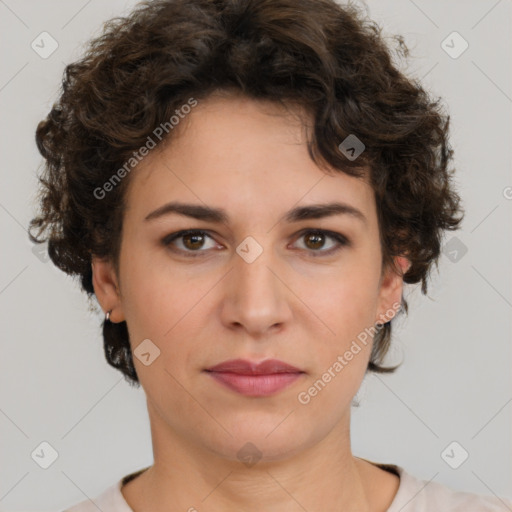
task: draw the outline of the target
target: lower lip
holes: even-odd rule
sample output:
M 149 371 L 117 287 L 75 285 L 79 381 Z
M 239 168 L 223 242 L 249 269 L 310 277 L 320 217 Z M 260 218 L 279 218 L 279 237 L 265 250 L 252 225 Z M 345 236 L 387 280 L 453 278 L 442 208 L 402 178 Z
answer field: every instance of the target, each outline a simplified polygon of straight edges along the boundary
M 244 375 L 226 372 L 211 372 L 210 370 L 209 374 L 217 381 L 227 387 L 243 395 L 257 397 L 269 396 L 282 390 L 290 385 L 302 376 L 302 373 L 282 373 L 262 375 Z

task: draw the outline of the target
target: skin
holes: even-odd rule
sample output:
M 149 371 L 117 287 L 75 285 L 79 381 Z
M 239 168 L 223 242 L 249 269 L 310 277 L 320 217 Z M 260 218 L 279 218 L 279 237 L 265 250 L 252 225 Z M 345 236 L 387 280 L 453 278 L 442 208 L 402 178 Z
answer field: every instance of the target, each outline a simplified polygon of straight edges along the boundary
M 350 406 L 365 374 L 372 346 L 370 342 L 305 406 L 298 399 L 349 347 L 358 334 L 379 322 L 401 299 L 403 279 L 390 269 L 382 269 L 375 196 L 368 182 L 337 171 L 326 173 L 308 157 L 305 126 L 313 121 L 296 106 L 289 111 L 274 103 L 252 100 L 239 95 L 213 95 L 198 104 L 175 129 L 167 144 L 149 154 L 132 172 L 127 190 L 119 268 L 106 259 L 93 258 L 93 284 L 98 301 L 114 322 L 127 321 L 132 350 L 148 338 L 160 349 L 160 356 L 147 367 L 134 356 L 135 367 L 147 399 L 155 464 L 121 489 L 124 497 L 134 512 L 151 511 L 253 511 L 386 510 L 396 494 L 400 478 L 350 453 Z M 256 360 L 278 358 L 306 372 L 296 383 L 270 397 L 246 397 L 222 386 L 202 370 L 232 357 Z M 205 222 L 172 213 L 146 222 L 145 216 L 171 200 L 223 208 L 229 216 L 229 223 Z M 362 211 L 365 222 L 346 214 L 291 223 L 278 220 L 293 207 L 341 200 Z M 256 260 L 248 264 L 235 249 L 249 235 L 264 249 Z M 339 243 L 327 235 L 318 241 L 302 229 L 326 229 L 344 235 L 351 243 L 330 254 L 324 254 Z M 198 241 L 184 236 L 165 248 L 161 239 L 184 228 L 206 230 L 208 235 Z M 236 453 L 249 441 L 261 452 L 261 460 L 249 467 L 239 460 Z M 196 259 L 186 255 L 201 252 Z

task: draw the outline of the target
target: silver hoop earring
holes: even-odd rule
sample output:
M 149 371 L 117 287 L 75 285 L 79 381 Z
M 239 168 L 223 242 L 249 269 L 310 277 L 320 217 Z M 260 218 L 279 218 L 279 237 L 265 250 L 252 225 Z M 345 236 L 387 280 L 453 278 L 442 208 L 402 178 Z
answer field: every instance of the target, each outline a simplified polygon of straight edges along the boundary
M 110 314 L 112 310 L 111 310 L 107 312 L 105 317 L 106 321 L 110 321 Z

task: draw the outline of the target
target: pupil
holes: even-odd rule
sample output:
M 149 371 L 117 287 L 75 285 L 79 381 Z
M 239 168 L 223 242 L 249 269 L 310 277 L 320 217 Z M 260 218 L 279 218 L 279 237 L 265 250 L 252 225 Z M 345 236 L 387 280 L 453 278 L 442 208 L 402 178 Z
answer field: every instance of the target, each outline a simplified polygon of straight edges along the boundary
M 323 235 L 319 234 L 312 234 L 308 236 L 308 240 L 315 239 L 317 240 L 317 243 L 313 242 L 313 244 L 314 248 L 318 248 L 322 246 L 323 245 L 322 241 Z
M 189 234 L 184 237 L 184 241 L 195 239 L 195 243 L 194 240 L 189 248 L 198 248 L 202 246 L 202 235 L 198 234 Z M 190 245 L 185 243 L 186 247 Z M 197 241 L 199 238 L 199 242 Z

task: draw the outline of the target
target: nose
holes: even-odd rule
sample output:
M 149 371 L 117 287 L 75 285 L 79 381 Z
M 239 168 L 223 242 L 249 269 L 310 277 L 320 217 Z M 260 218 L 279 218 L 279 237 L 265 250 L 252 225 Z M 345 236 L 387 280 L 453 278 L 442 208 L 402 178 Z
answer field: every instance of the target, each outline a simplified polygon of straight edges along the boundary
M 267 248 L 253 261 L 249 258 L 245 258 L 242 251 L 234 255 L 232 269 L 226 277 L 221 316 L 223 324 L 228 328 L 242 330 L 256 339 L 264 337 L 280 328 L 283 329 L 289 322 L 292 317 L 289 300 L 293 295 L 286 280 L 284 272 L 272 250 Z

